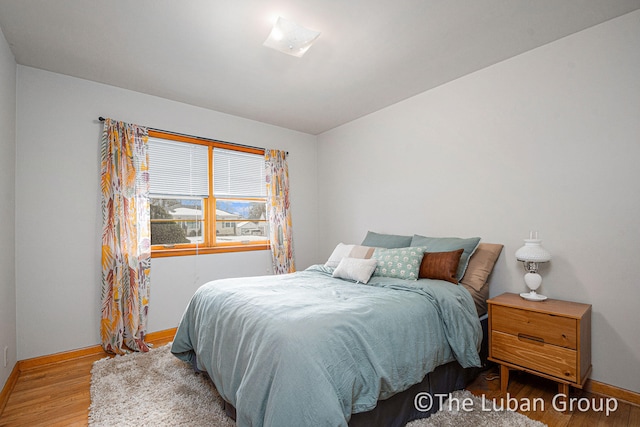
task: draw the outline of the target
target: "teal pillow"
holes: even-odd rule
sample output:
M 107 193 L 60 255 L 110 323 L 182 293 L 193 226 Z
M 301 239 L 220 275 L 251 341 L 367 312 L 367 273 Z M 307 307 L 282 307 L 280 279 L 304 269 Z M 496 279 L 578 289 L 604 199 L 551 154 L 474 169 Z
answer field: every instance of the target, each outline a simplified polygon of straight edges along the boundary
M 419 271 L 426 247 L 406 247 L 402 248 L 376 248 L 371 258 L 377 260 L 377 266 L 373 274 L 375 276 L 395 278 L 410 280 L 417 280 L 419 276 Z
M 366 236 L 361 245 L 365 246 L 381 248 L 405 248 L 411 246 L 412 236 L 404 236 L 400 235 L 384 234 L 368 231 Z
M 476 249 L 481 239 L 480 237 L 466 238 L 461 238 L 449 237 L 443 238 L 427 237 L 418 235 L 414 235 L 411 242 L 411 247 L 425 247 L 427 248 L 426 252 L 448 252 L 463 249 L 463 254 L 461 255 L 456 276 L 459 281 L 463 277 L 469 262 L 469 259 Z

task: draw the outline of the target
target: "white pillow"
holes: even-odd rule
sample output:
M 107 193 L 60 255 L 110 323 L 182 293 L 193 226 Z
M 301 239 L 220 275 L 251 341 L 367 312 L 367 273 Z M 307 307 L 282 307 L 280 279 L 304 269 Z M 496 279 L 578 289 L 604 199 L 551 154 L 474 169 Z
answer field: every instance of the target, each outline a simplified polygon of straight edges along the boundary
M 339 243 L 336 247 L 326 263 L 325 262 L 325 267 L 336 268 L 342 259 L 346 257 L 354 258 L 367 259 L 371 258 L 373 254 L 375 248 L 350 244 L 348 246 L 347 244 Z
M 366 284 L 377 267 L 377 259 L 365 259 L 344 257 L 339 263 L 333 273 L 333 277 L 364 283 Z

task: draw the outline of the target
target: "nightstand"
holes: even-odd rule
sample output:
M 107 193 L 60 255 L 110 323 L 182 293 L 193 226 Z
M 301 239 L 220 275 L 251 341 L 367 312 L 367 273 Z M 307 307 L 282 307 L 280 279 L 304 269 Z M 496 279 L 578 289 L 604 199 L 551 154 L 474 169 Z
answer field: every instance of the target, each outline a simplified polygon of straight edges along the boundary
M 591 305 L 559 300 L 549 299 L 539 302 L 528 301 L 513 293 L 506 293 L 488 300 L 489 330 L 489 360 L 500 364 L 501 390 L 503 394 L 507 392 L 510 369 L 525 371 L 558 382 L 558 392 L 569 397 L 569 386 L 582 388 L 591 371 Z

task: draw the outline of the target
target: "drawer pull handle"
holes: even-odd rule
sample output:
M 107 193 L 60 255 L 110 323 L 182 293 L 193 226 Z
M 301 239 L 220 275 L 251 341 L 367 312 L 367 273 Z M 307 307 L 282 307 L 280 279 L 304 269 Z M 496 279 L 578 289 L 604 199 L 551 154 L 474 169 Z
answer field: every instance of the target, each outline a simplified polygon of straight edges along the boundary
M 546 343 L 545 342 L 543 338 L 536 337 L 520 333 L 518 335 L 519 340 L 520 339 L 522 339 L 536 342 L 542 344 Z

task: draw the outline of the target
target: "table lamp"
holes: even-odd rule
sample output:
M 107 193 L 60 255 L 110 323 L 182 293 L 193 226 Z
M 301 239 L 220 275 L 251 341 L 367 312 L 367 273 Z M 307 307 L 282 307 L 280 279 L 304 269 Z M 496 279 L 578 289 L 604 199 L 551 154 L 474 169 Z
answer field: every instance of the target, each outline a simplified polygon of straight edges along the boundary
M 518 249 L 515 254 L 517 260 L 523 262 L 526 273 L 524 277 L 524 281 L 529 288 L 531 292 L 519 294 L 522 298 L 533 301 L 542 301 L 548 298 L 536 292 L 542 282 L 542 278 L 538 272 L 539 263 L 550 261 L 551 257 L 550 253 L 541 246 L 541 241 L 538 237 L 538 232 L 531 231 L 528 239 L 524 239 L 525 245 Z

